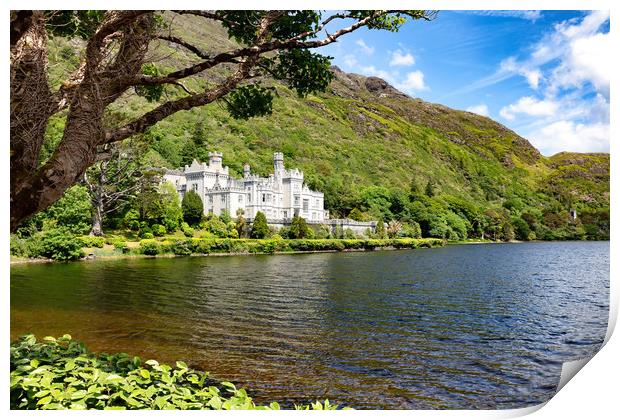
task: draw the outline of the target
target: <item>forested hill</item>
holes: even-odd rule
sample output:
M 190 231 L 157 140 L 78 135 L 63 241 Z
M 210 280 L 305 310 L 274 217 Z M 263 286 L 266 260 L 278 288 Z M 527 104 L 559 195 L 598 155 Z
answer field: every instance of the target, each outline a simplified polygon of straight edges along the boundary
M 424 235 L 462 237 L 463 228 L 469 237 L 488 236 L 504 239 L 606 238 L 609 233 L 609 154 L 561 153 L 551 157 L 542 156 L 527 140 L 489 118 L 409 97 L 379 78 L 348 74 L 334 68 L 335 77 L 327 92 L 302 98 L 282 85 L 266 80 L 262 84 L 276 86 L 278 94 L 270 116 L 241 120 L 231 118 L 221 103 L 178 113 L 159 123 L 145 134 L 149 142 L 148 160 L 150 165 L 177 168 L 193 159 L 206 160 L 208 151 L 221 151 L 232 172 L 241 175 L 243 163 L 250 163 L 253 172 L 265 175 L 271 172 L 273 151 L 283 151 L 286 166 L 303 169 L 309 186 L 325 193 L 327 207 L 333 215 L 363 219 L 400 220 L 419 223 Z M 217 27 L 195 27 L 189 17 L 186 24 L 174 26 L 181 35 L 194 38 L 203 35 L 218 42 L 228 42 Z M 186 63 L 189 55 L 180 48 L 162 47 L 157 65 L 168 70 Z M 127 119 L 156 105 L 141 99 L 130 103 L 119 102 L 118 113 Z M 51 60 L 72 60 L 71 43 L 56 38 Z M 193 81 L 194 87 L 206 85 L 210 77 L 222 77 L 212 74 Z M 571 207 L 578 211 L 577 223 L 568 218 Z M 168 96 L 183 95 L 182 89 L 170 88 Z M 60 123 L 48 129 L 51 138 L 58 133 Z

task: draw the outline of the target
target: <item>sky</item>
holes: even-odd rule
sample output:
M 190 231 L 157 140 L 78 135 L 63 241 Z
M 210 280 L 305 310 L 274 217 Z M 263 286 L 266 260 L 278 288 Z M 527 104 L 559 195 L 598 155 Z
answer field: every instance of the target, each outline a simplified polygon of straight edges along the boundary
M 320 49 L 320 53 L 334 57 L 332 63 L 347 72 L 380 77 L 410 96 L 487 116 L 505 125 L 527 139 L 545 155 L 549 156 L 561 151 L 588 152 L 609 152 L 610 142 L 609 114 L 611 51 L 609 11 L 535 11 L 521 10 L 517 11 L 441 11 L 433 21 L 410 21 L 396 33 L 363 29 L 341 38 L 338 42 Z

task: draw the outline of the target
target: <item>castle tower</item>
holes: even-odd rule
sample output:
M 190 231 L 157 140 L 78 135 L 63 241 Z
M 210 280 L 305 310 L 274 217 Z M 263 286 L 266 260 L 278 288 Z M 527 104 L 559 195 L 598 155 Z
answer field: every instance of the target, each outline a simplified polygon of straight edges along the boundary
M 244 178 L 248 178 L 249 177 L 251 173 L 250 169 L 250 165 L 246 163 L 243 167 L 243 174 Z
M 209 161 L 209 167 L 212 169 L 223 169 L 222 166 L 222 156 L 223 156 L 221 152 L 210 152 L 208 153 Z
M 274 176 L 277 183 L 281 180 L 284 173 L 285 168 L 284 167 L 283 157 L 283 153 L 279 152 L 275 152 L 277 153 L 274 153 L 273 161 L 274 165 Z

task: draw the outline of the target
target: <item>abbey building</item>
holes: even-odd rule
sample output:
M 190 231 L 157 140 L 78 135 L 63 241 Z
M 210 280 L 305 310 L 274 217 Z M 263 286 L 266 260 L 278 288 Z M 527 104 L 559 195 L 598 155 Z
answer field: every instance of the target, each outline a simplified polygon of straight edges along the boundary
M 169 181 L 174 185 L 182 198 L 187 191 L 194 190 L 203 201 L 205 214 L 212 213 L 219 216 L 225 210 L 234 218 L 238 209 L 243 209 L 245 218 L 253 219 L 259 211 L 263 212 L 269 221 L 285 223 L 297 214 L 311 223 L 322 223 L 328 219 L 328 211 L 324 210 L 324 198 L 323 193 L 310 190 L 304 183 L 304 173 L 296 169 L 285 170 L 283 153 L 274 153 L 273 163 L 274 171 L 267 178 L 252 174 L 249 164 L 244 165 L 243 178 L 239 179 L 232 177 L 229 173 L 229 167 L 222 167 L 222 153 L 212 152 L 209 155 L 209 164 L 201 163 L 194 160 L 191 165 L 185 166 L 183 170 L 167 171 L 164 176 L 164 181 Z

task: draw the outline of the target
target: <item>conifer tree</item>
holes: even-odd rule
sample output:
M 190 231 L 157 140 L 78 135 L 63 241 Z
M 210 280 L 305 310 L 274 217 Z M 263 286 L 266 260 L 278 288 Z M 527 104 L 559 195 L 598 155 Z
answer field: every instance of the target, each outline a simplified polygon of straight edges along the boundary
M 203 215 L 204 211 L 203 203 L 199 195 L 194 191 L 192 190 L 187 192 L 183 198 L 181 207 L 182 207 L 184 221 L 191 226 L 197 225 L 200 221 Z
M 267 237 L 269 233 L 269 229 L 267 224 L 267 220 L 264 214 L 259 211 L 256 215 L 252 224 L 251 234 L 251 238 L 256 239 L 263 239 Z

